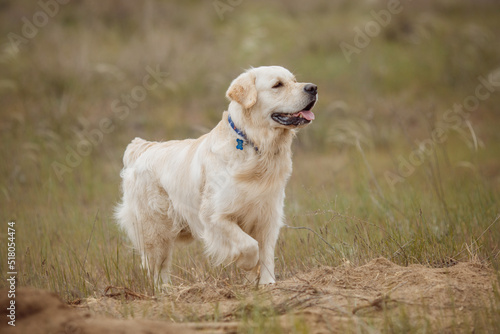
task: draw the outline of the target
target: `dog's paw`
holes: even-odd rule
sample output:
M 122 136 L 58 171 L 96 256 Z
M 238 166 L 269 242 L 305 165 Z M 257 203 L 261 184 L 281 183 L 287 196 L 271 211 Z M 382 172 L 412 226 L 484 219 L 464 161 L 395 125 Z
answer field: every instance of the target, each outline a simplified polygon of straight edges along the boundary
M 276 284 L 276 283 L 275 279 L 271 277 L 267 277 L 261 276 L 261 278 L 259 280 L 259 286 L 266 286 Z
M 172 292 L 174 290 L 175 286 L 171 283 L 164 283 L 157 287 L 160 292 L 167 293 Z
M 240 268 L 244 270 L 249 271 L 255 268 L 259 260 L 259 251 L 258 242 L 252 239 L 247 245 L 241 248 L 239 257 L 236 261 L 236 265 Z

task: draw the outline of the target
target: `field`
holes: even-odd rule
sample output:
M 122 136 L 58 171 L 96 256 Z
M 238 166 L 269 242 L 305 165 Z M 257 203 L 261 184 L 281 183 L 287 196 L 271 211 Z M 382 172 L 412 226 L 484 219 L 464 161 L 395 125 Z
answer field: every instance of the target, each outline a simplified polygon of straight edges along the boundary
M 500 332 L 500 3 L 493 1 L 296 1 L 168 1 L 44 2 L 1 0 L 0 5 L 0 198 L 0 276 L 1 332 L 37 332 L 97 333 L 163 331 L 181 332 L 306 333 L 352 332 L 371 333 Z M 298 134 L 293 145 L 294 170 L 286 190 L 286 225 L 281 232 L 276 251 L 277 285 L 263 288 L 248 285 L 235 265 L 212 267 L 199 243 L 177 248 L 172 267 L 173 285 L 162 292 L 155 288 L 140 265 L 140 258 L 112 219 L 113 208 L 120 198 L 120 173 L 124 148 L 135 137 L 156 140 L 195 138 L 215 127 L 227 105 L 224 95 L 231 80 L 248 67 L 263 65 L 282 65 L 296 74 L 298 80 L 319 85 L 319 102 L 315 108 L 316 120 Z M 5 318 L 10 274 L 15 268 L 17 310 L 16 327 L 7 326 Z M 15 241 L 15 267 L 9 269 L 7 243 Z

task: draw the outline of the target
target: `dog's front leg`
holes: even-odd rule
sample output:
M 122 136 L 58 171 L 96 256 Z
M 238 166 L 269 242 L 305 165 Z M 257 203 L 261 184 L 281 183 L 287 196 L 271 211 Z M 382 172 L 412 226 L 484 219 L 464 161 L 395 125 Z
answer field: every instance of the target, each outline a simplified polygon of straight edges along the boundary
M 275 263 L 274 259 L 275 247 L 278 237 L 281 224 L 272 225 L 270 223 L 256 238 L 259 244 L 259 262 L 246 276 L 247 281 L 252 284 L 258 282 L 259 285 L 275 284 Z
M 276 224 L 277 225 L 270 225 L 267 230 L 265 234 L 263 234 L 259 241 L 260 251 L 260 266 L 259 270 L 260 272 L 259 285 L 275 284 L 275 272 L 274 274 L 275 266 L 274 256 L 275 250 L 275 246 L 279 235 L 280 225 Z
M 237 266 L 244 270 L 249 271 L 253 269 L 257 266 L 259 259 L 259 245 L 257 241 L 242 230 L 237 223 L 221 215 L 213 215 L 208 219 L 204 219 L 204 231 L 202 238 L 204 242 L 207 255 L 214 260 L 215 264 L 218 265 L 228 260 L 236 262 Z

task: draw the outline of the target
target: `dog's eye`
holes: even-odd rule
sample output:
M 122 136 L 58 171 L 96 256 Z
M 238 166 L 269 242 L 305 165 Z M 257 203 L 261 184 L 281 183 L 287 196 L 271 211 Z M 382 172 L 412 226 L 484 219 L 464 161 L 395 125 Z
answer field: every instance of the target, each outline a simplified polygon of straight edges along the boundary
M 278 88 L 283 86 L 283 83 L 282 82 L 278 82 L 271 88 Z

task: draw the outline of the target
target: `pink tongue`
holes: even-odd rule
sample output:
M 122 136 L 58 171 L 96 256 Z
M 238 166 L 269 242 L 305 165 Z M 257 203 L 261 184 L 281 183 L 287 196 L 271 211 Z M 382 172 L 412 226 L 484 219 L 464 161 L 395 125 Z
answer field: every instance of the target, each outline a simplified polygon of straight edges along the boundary
M 311 121 L 315 119 L 315 116 L 313 112 L 309 110 L 307 111 L 302 111 L 298 114 L 302 114 L 303 117 L 307 120 Z

